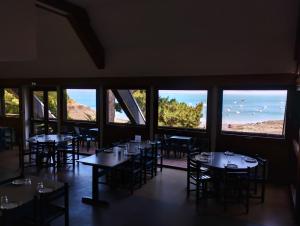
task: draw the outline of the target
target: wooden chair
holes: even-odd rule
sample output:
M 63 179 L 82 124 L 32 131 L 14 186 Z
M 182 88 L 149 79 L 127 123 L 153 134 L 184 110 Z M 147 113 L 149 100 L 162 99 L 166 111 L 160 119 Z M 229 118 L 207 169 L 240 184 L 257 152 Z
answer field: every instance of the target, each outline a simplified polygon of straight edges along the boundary
M 64 216 L 64 224 L 65 226 L 69 226 L 69 188 L 67 183 L 65 183 L 63 187 L 58 190 L 55 191 L 50 193 L 43 193 L 38 195 L 40 196 L 35 198 L 36 208 L 37 206 L 36 212 L 36 216 L 34 220 L 36 225 L 42 226 L 46 225 L 50 225 L 50 223 L 59 217 Z M 63 198 L 63 205 L 61 205 L 57 204 L 58 200 L 61 200 L 59 199 Z
M 249 208 L 250 188 L 250 168 L 245 169 L 233 168 L 225 167 L 224 171 L 223 184 L 223 193 L 224 211 L 227 211 L 228 205 L 229 203 L 233 203 L 244 202 L 245 208 L 247 214 L 249 212 Z
M 200 161 L 195 160 L 195 156 L 201 153 L 197 152 L 194 152 L 192 153 L 188 153 L 187 162 L 187 195 L 189 196 L 191 191 L 196 191 L 196 200 L 197 202 L 200 198 L 200 191 L 202 195 L 201 199 L 202 198 L 206 198 L 207 197 L 208 187 L 208 183 L 212 181 L 212 178 L 207 169 L 207 168 L 203 167 Z M 191 185 L 195 187 L 195 189 L 191 188 Z
M 76 136 L 74 137 L 73 137 L 71 141 L 67 141 L 62 144 L 59 145 L 57 149 L 57 150 L 59 157 L 60 162 L 57 163 L 60 165 L 66 165 L 71 164 L 74 168 L 76 160 L 80 159 L 79 158 L 79 140 Z
M 250 177 L 251 184 L 253 187 L 251 197 L 252 198 L 256 199 L 260 199 L 261 203 L 264 203 L 265 199 L 265 189 L 267 177 L 267 174 L 268 162 L 266 159 L 259 157 L 261 156 L 256 155 L 254 158 L 258 161 L 258 165 L 255 169 L 254 167 L 254 172 L 251 172 Z
M 155 163 L 157 160 L 157 156 L 155 148 L 153 146 L 151 147 L 146 147 L 141 150 L 142 161 L 143 169 L 143 179 L 145 184 L 147 181 L 147 176 L 149 175 L 152 179 L 154 176 L 155 172 Z
M 29 142 L 29 146 L 28 146 L 29 148 L 25 150 L 24 151 L 23 155 L 24 167 L 31 167 L 36 166 L 36 161 L 37 163 L 36 159 L 37 149 L 37 143 L 33 142 Z
M 143 179 L 143 165 L 142 154 L 135 154 L 137 155 L 132 155 L 130 161 L 129 161 L 121 166 L 120 169 L 121 175 L 123 180 L 123 184 L 126 184 L 128 187 L 132 195 L 137 184 L 139 189 L 142 185 Z
M 59 155 L 57 155 L 56 145 L 55 141 L 48 141 L 46 142 L 37 142 L 36 147 L 36 164 L 38 168 L 39 169 L 45 167 L 50 167 L 52 166 L 54 170 L 56 170 L 57 164 L 58 161 L 60 160 L 55 158 Z

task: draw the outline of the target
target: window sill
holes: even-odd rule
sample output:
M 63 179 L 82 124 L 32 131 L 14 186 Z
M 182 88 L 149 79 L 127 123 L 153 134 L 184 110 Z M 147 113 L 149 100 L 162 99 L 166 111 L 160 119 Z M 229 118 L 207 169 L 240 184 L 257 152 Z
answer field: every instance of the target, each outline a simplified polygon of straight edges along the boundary
M 233 132 L 229 132 L 221 131 L 220 135 L 227 136 L 233 136 L 240 137 L 251 140 L 252 139 L 258 138 L 263 139 L 283 140 L 284 140 L 287 138 L 283 135 L 267 134 L 249 133 Z

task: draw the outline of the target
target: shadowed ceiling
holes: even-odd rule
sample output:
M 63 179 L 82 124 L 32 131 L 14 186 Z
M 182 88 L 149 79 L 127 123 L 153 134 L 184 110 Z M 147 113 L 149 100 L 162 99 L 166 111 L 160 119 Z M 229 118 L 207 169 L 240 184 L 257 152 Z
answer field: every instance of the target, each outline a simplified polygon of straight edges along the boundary
M 16 77 L 26 76 L 37 77 L 51 77 L 55 76 L 64 77 L 93 77 L 110 76 L 191 75 L 248 74 L 294 73 L 296 66 L 294 56 L 297 22 L 297 0 L 244 0 L 230 0 L 226 1 L 216 0 L 207 1 L 191 0 L 184 1 L 174 0 L 157 1 L 131 0 L 126 1 L 116 0 L 71 0 L 69 1 L 85 8 L 89 15 L 92 26 L 105 49 L 106 57 L 106 66 L 104 70 L 98 70 L 91 60 L 65 18 L 52 14 L 41 9 L 36 9 L 38 17 L 37 36 L 37 57 L 35 61 L 18 63 L 14 62 L 0 63 L 0 73 L 9 73 Z

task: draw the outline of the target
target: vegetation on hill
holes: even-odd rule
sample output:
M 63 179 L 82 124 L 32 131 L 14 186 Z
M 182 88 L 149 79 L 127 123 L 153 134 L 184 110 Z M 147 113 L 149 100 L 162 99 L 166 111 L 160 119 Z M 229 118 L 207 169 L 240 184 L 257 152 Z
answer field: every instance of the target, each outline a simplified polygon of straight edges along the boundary
M 199 127 L 203 109 L 203 105 L 204 104 L 200 103 L 195 106 L 191 106 L 183 102 L 179 102 L 175 99 L 163 98 L 159 97 L 158 121 L 158 125 L 161 126 L 174 127 L 197 128 Z M 96 121 L 96 112 L 89 107 L 78 103 L 72 99 L 65 93 L 65 96 L 67 104 L 67 118 L 71 120 L 79 120 Z M 19 114 L 19 99 L 17 95 L 10 89 L 5 89 L 5 102 L 6 114 Z M 132 90 L 132 94 L 139 106 L 145 117 L 146 115 L 146 90 Z M 53 116 L 57 117 L 57 92 L 53 92 L 49 91 L 48 94 L 48 104 L 50 112 Z M 44 100 L 43 92 L 34 92 L 35 95 L 43 104 Z M 118 112 L 122 112 L 120 105 L 116 102 L 115 108 Z
M 203 115 L 202 112 L 203 108 L 203 104 L 201 103 L 200 103 L 195 106 L 191 106 L 183 102 L 179 102 L 175 99 L 169 99 L 168 97 L 164 98 L 160 97 L 159 99 L 158 120 L 158 126 L 174 127 L 195 128 L 199 128 L 200 123 L 200 119 L 201 119 Z
M 180 102 L 175 99 L 164 98 L 160 97 L 159 100 L 158 126 L 173 127 L 195 128 L 199 128 L 200 120 L 203 115 L 202 113 L 203 109 L 203 105 L 204 104 L 200 103 L 195 106 L 191 106 L 183 102 Z M 139 106 L 145 117 L 146 115 L 146 90 L 132 90 L 132 94 Z M 116 111 L 122 112 L 121 106 L 117 102 L 115 106 Z
M 4 89 L 5 108 L 5 114 L 8 115 L 18 115 L 19 113 L 19 98 L 16 92 L 13 91 L 13 89 Z

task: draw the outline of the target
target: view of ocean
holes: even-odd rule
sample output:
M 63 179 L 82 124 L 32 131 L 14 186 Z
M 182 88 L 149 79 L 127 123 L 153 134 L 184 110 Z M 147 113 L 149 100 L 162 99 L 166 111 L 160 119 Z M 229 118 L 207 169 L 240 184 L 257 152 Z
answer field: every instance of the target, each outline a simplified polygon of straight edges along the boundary
M 223 123 L 252 123 L 273 120 L 284 120 L 284 116 L 286 104 L 287 91 L 254 91 L 224 91 L 223 96 Z M 180 102 L 184 102 L 194 107 L 197 103 L 202 102 L 204 107 L 203 110 L 203 116 L 202 123 L 205 122 L 207 111 L 207 91 L 199 91 L 193 90 L 189 91 L 167 90 L 163 90 L 159 91 L 159 97 L 166 97 L 173 98 Z M 93 109 L 96 109 L 96 91 L 87 89 L 85 90 L 68 89 L 67 91 L 68 95 L 78 103 L 88 106 Z M 117 117 L 126 118 L 126 116 L 122 114 L 117 114 Z

